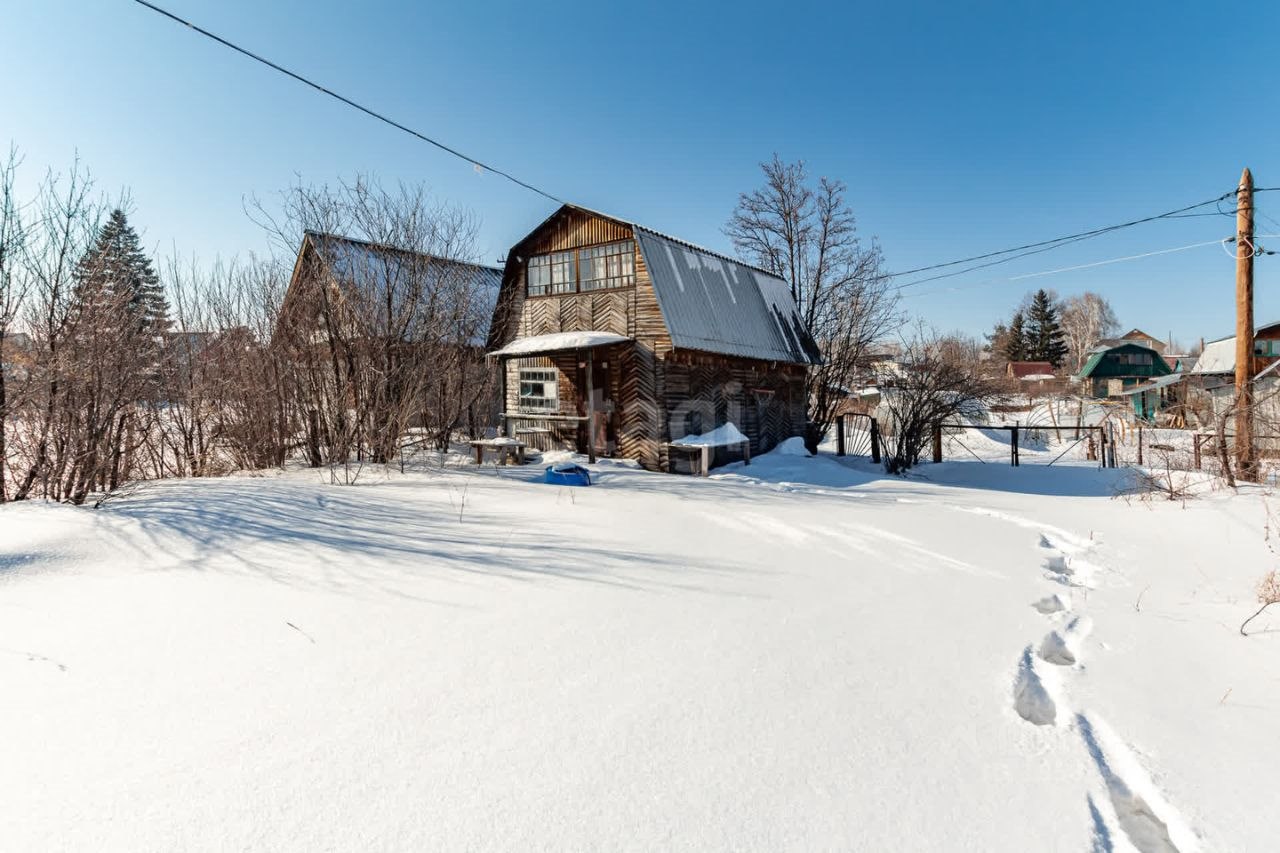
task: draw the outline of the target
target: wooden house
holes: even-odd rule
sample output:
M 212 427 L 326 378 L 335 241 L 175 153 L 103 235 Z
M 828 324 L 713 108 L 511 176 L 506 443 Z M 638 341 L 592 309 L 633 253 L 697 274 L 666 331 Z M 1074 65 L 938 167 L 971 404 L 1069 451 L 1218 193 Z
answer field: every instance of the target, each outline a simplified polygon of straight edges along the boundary
M 1214 417 L 1233 403 L 1235 395 L 1236 339 L 1235 335 L 1208 342 L 1188 373 L 1190 397 L 1208 406 Z M 1252 343 L 1252 356 L 1249 372 L 1255 379 L 1255 395 L 1259 400 L 1257 412 L 1259 418 L 1274 424 L 1280 424 L 1280 403 L 1272 392 L 1276 390 L 1280 377 L 1277 366 L 1280 362 L 1280 321 L 1256 326 Z
M 1172 373 L 1172 369 L 1155 349 L 1129 340 L 1119 340 L 1109 343 L 1105 342 L 1093 349 L 1078 375 L 1087 392 L 1096 397 L 1116 396 L 1138 385 Z
M 1006 367 L 1006 374 L 1007 378 L 1029 381 L 1040 381 L 1054 378 L 1055 371 L 1053 365 L 1047 361 L 1009 361 Z
M 747 437 L 753 454 L 767 451 L 788 437 L 802 435 L 806 424 L 805 370 L 820 359 L 818 349 L 803 327 L 787 283 L 765 271 L 624 220 L 565 204 L 509 251 L 489 338 L 490 355 L 498 361 L 506 432 L 539 446 L 634 459 L 650 470 L 673 470 L 671 442 L 732 424 Z

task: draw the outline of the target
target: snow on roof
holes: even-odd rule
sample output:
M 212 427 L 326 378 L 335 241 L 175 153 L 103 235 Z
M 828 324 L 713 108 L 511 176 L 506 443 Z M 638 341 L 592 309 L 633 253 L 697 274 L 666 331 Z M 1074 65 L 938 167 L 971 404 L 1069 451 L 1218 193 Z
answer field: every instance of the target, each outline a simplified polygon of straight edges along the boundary
M 596 331 L 583 331 L 579 332 L 561 332 L 521 338 L 496 351 L 489 353 L 490 356 L 511 356 L 532 355 L 570 350 L 584 349 L 626 342 L 629 338 L 612 332 Z
M 1177 383 L 1186 379 L 1187 375 L 1183 373 L 1173 373 L 1139 385 L 1121 392 L 1114 396 L 1132 396 L 1147 391 L 1160 389 Z
M 673 440 L 671 444 L 686 446 L 717 446 L 747 442 L 747 438 L 733 423 L 729 422 L 709 432 L 698 435 L 685 436 L 679 439 Z
M 1022 381 L 1045 381 L 1057 379 L 1055 375 L 1051 373 L 1041 373 L 1037 374 L 1031 374 L 1017 377 Z
M 666 326 L 676 347 L 789 363 L 816 364 L 822 360 L 818 349 L 805 330 L 787 284 L 781 279 L 742 263 L 693 246 L 642 227 L 633 226 Z
M 1206 344 L 1203 351 L 1193 366 L 1190 372 L 1196 374 L 1234 373 L 1235 367 L 1235 337 L 1233 336 Z

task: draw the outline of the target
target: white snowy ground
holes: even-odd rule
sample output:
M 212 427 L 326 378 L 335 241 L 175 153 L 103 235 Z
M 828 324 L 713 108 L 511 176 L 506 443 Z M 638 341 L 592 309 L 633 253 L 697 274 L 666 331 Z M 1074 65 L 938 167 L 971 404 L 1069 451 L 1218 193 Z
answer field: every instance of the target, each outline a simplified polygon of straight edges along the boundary
M 813 849 L 1030 851 L 1275 850 L 1280 769 L 1280 613 L 1259 618 L 1249 639 L 1237 635 L 1258 577 L 1276 561 L 1264 542 L 1264 498 L 1214 494 L 1182 505 L 1113 500 L 1120 471 L 957 462 L 927 467 L 905 481 L 837 462 L 773 453 L 709 479 L 681 478 L 601 465 L 595 487 L 566 489 L 534 483 L 538 468 L 419 473 L 332 487 L 311 473 L 161 483 L 97 511 L 31 504 L 0 507 L 0 848 L 8 850 Z

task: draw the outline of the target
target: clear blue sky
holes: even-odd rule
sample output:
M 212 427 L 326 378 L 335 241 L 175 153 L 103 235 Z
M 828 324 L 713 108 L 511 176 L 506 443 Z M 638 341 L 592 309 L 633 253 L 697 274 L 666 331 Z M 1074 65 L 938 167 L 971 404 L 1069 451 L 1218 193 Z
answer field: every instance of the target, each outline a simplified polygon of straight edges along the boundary
M 865 237 L 879 237 L 891 270 L 921 266 L 1161 212 L 1212 197 L 1233 187 L 1246 164 L 1262 186 L 1280 185 L 1280 120 L 1273 83 L 1280 66 L 1270 42 L 1280 23 L 1280 5 L 1261 3 L 1235 10 L 1209 3 L 933 4 L 617 4 L 162 0 L 161 5 L 558 195 L 726 251 L 721 229 L 740 191 L 758 183 L 758 162 L 776 153 L 846 182 Z M 482 218 L 484 255 L 493 260 L 553 209 L 549 202 L 352 111 L 125 0 L 0 0 L 0 141 L 13 140 L 27 153 L 27 173 L 66 165 L 77 150 L 105 190 L 131 189 L 137 224 L 151 246 L 209 258 L 265 249 L 264 235 L 242 212 L 246 196 L 269 197 L 299 176 L 312 183 L 372 171 L 388 181 L 426 182 L 438 197 L 470 207 Z M 1152 224 L 923 287 L 905 306 L 942 328 L 980 332 L 1034 286 L 1100 291 L 1113 301 L 1123 324 L 1190 341 L 1232 329 L 1233 263 L 1218 246 L 1021 282 L 986 280 L 1227 237 L 1235 224 L 1223 216 Z M 1258 260 L 1258 318 L 1280 318 L 1279 255 Z M 1261 234 L 1280 232 L 1279 191 L 1259 198 Z

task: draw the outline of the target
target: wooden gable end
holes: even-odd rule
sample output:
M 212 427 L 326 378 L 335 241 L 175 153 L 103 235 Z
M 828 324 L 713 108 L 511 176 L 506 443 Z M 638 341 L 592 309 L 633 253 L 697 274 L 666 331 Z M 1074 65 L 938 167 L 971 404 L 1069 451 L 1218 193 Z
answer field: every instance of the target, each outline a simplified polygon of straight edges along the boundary
M 635 282 L 633 286 L 594 291 L 529 296 L 527 292 L 528 261 L 531 256 L 572 250 L 625 240 L 636 241 L 631 225 L 571 207 L 564 207 L 511 250 L 504 275 L 503 293 L 497 310 L 489 343 L 492 350 L 517 339 L 561 332 L 586 331 L 607 331 L 633 338 L 642 337 L 650 339 L 652 347 L 663 348 L 662 339 L 669 340 L 642 254 L 636 248 L 634 259 Z

